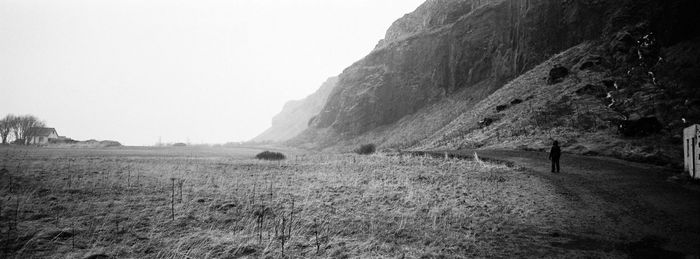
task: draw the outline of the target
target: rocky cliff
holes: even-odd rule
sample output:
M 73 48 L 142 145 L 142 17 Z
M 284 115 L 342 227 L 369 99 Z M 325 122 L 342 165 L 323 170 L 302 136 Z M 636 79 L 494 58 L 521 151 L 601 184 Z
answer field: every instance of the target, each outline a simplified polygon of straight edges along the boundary
M 613 131 L 623 124 L 649 116 L 655 116 L 666 132 L 656 137 L 671 136 L 673 131 L 692 120 L 697 120 L 692 103 L 696 102 L 697 65 L 692 64 L 695 59 L 698 2 L 689 0 L 659 1 L 580 0 L 559 1 L 551 0 L 532 0 L 522 1 L 430 0 L 395 22 L 373 51 L 364 58 L 347 68 L 339 77 L 338 83 L 319 115 L 307 129 L 289 143 L 318 148 L 349 146 L 362 142 L 373 142 L 385 147 L 446 148 L 457 142 L 487 146 L 495 143 L 503 136 L 486 134 L 483 138 L 468 135 L 490 127 L 513 128 L 513 124 L 486 123 L 500 118 L 488 118 L 496 108 L 488 105 L 501 106 L 498 110 L 524 103 L 533 108 L 525 115 L 561 113 L 558 104 L 566 103 L 569 108 L 587 104 L 595 100 L 571 95 L 574 91 L 603 91 L 602 96 L 594 94 L 602 108 L 589 114 L 607 125 L 586 130 L 605 132 L 606 138 L 623 139 L 630 136 Z M 584 90 L 582 76 L 595 76 L 599 81 L 586 81 L 592 90 Z M 537 133 L 528 144 L 547 139 L 547 135 Z M 579 132 L 577 127 L 557 125 L 559 130 Z M 509 85 L 508 89 L 518 86 L 529 91 L 498 91 Z M 533 94 L 543 89 L 551 89 L 541 93 L 551 101 Z M 527 126 L 545 129 L 532 121 L 526 121 Z M 574 72 L 574 81 L 568 81 L 570 71 Z M 579 74 L 593 71 L 598 74 Z
M 337 77 L 331 77 L 325 81 L 317 91 L 303 99 L 290 101 L 285 104 L 281 112 L 272 118 L 272 126 L 252 140 L 255 142 L 276 142 L 285 141 L 299 134 L 307 128 L 311 119 L 319 113 L 323 107 L 329 95 L 336 85 L 337 81 Z
M 465 88 L 473 88 L 467 97 L 476 100 L 482 99 L 499 87 L 505 82 L 561 50 L 602 34 L 610 6 L 616 5 L 618 1 L 479 1 L 468 0 L 454 1 L 440 1 L 432 0 L 425 3 L 414 12 L 403 17 L 392 25 L 385 38 L 368 56 L 349 67 L 340 75 L 338 87 L 332 94 L 317 121 L 313 124 L 313 128 L 330 128 L 344 138 L 354 137 L 381 126 L 388 125 L 429 105 Z M 588 19 L 595 16 L 600 19 Z

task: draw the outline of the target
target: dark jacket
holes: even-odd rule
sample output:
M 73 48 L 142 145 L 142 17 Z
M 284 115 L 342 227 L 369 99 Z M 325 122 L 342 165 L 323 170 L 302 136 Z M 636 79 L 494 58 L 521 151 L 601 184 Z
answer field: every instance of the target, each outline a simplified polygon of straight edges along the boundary
M 552 147 L 549 154 L 549 159 L 552 160 L 557 160 L 560 158 L 561 154 L 561 152 L 560 147 L 555 145 L 555 146 Z

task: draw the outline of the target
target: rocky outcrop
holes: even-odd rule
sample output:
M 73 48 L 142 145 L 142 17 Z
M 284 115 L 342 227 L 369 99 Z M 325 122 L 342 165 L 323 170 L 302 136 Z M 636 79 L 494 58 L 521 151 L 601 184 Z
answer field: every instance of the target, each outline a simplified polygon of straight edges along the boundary
M 299 134 L 307 128 L 310 120 L 320 112 L 329 95 L 336 85 L 337 81 L 337 77 L 331 77 L 325 81 L 317 91 L 301 100 L 290 101 L 285 104 L 281 112 L 272 118 L 272 126 L 264 132 L 251 140 L 255 142 L 276 142 L 285 141 Z

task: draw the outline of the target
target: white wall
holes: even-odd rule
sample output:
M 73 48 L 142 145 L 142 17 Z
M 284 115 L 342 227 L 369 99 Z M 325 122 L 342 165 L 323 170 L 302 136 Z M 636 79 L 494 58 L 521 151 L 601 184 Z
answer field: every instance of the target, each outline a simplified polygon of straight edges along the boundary
M 694 125 L 685 129 L 684 130 L 683 146 L 684 152 L 684 168 L 686 172 L 688 172 L 691 177 L 700 178 L 700 125 Z M 693 170 L 695 170 L 695 175 L 693 175 Z

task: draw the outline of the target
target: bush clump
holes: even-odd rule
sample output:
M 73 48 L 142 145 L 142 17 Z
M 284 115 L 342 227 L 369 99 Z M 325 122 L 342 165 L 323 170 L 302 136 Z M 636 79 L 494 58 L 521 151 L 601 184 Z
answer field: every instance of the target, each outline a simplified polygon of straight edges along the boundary
M 286 158 L 284 154 L 277 152 L 264 151 L 256 155 L 256 159 L 265 160 L 283 160 Z
M 365 145 L 361 145 L 357 150 L 356 148 L 355 153 L 362 155 L 368 155 L 374 153 L 376 150 L 376 148 L 374 144 L 363 144 Z

